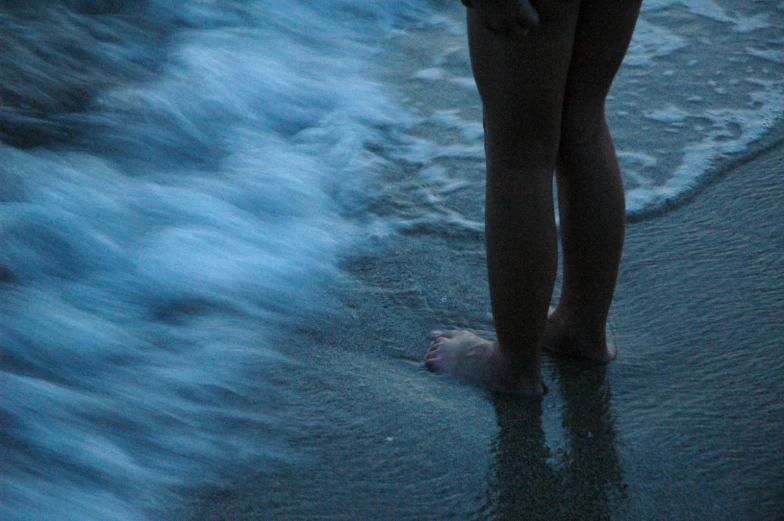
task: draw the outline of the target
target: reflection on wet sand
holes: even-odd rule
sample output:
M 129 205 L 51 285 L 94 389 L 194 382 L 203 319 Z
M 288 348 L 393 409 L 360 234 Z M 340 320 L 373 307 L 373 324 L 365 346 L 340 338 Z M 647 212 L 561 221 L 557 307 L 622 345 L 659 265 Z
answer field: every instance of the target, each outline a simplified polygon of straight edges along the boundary
M 614 420 L 610 406 L 610 390 L 605 378 L 606 368 L 599 366 L 588 367 L 574 362 L 557 360 L 552 365 L 564 401 L 562 415 L 567 445 L 563 453 L 553 454 L 547 445 L 542 424 L 542 400 L 521 400 L 515 397 L 499 395 L 492 397 L 500 430 L 490 449 L 493 458 L 487 501 L 479 515 L 479 519 L 514 520 L 603 520 L 611 518 L 611 507 L 623 494 L 624 486 L 616 452 Z

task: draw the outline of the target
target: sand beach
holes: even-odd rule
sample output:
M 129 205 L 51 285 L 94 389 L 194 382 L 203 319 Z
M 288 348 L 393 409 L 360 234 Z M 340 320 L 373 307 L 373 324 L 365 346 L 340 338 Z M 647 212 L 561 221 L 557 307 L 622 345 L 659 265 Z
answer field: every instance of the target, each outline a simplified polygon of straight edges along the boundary
M 315 345 L 301 350 L 320 359 L 303 367 L 303 383 L 314 395 L 306 411 L 314 418 L 314 430 L 303 433 L 297 445 L 311 448 L 309 458 L 268 473 L 244 475 L 231 487 L 214 490 L 195 500 L 188 519 L 211 520 L 270 519 L 483 519 L 774 520 L 784 512 L 784 402 L 782 314 L 784 310 L 784 183 L 784 146 L 773 138 L 727 168 L 716 181 L 680 207 L 628 225 L 624 258 L 609 326 L 618 358 L 606 368 L 547 358 L 543 374 L 550 391 L 541 401 L 494 396 L 426 371 L 421 361 L 429 328 L 462 327 L 490 330 L 481 234 L 445 237 L 423 232 L 391 238 L 371 255 L 355 255 L 345 268 L 357 278 L 346 294 L 347 311 L 341 319 L 318 325 L 309 335 Z

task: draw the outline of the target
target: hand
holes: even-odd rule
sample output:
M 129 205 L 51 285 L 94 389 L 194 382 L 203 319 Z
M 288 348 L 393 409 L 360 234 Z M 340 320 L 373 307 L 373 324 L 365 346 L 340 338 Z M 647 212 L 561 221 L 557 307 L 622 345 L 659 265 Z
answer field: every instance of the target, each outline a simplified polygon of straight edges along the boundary
M 461 0 L 464 5 L 475 10 L 482 23 L 490 32 L 513 39 L 520 39 L 526 36 L 530 28 L 538 26 L 540 21 L 538 13 L 528 0 Z

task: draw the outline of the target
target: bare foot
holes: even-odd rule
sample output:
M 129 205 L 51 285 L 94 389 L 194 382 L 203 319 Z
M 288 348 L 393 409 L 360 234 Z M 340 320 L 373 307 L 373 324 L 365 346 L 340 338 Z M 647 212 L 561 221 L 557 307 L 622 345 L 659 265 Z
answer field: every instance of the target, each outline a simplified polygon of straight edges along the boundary
M 543 395 L 544 388 L 539 377 L 534 381 L 512 373 L 508 364 L 504 361 L 497 343 L 482 338 L 468 331 L 454 330 L 450 331 L 431 331 L 432 342 L 425 356 L 425 366 L 433 372 L 451 375 L 472 384 L 494 391 L 534 396 Z
M 601 364 L 607 364 L 615 358 L 615 353 L 607 344 L 604 330 L 596 331 L 577 322 L 564 319 L 556 309 L 551 308 L 548 317 L 547 325 L 542 347 L 544 351 L 556 356 L 568 357 L 591 361 Z

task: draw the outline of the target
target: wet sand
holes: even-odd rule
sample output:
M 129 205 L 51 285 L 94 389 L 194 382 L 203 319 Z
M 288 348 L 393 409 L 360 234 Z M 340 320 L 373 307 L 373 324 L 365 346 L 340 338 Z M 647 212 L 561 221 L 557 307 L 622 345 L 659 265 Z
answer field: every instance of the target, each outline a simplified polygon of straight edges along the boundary
M 661 216 L 629 224 L 623 262 L 609 329 L 619 357 L 606 369 L 546 358 L 543 374 L 550 391 L 541 401 L 493 396 L 425 370 L 422 361 L 429 328 L 468 327 L 491 330 L 481 234 L 412 233 L 376 240 L 347 260 L 345 267 L 354 279 L 341 289 L 345 305 L 336 315 L 304 332 L 292 355 L 299 363 L 286 378 L 296 389 L 288 414 L 292 428 L 286 441 L 295 457 L 270 469 L 241 469 L 230 485 L 197 492 L 181 518 L 205 520 L 294 519 L 498 519 L 771 520 L 784 513 L 784 348 L 781 322 L 784 312 L 784 146 L 771 137 L 689 202 Z

